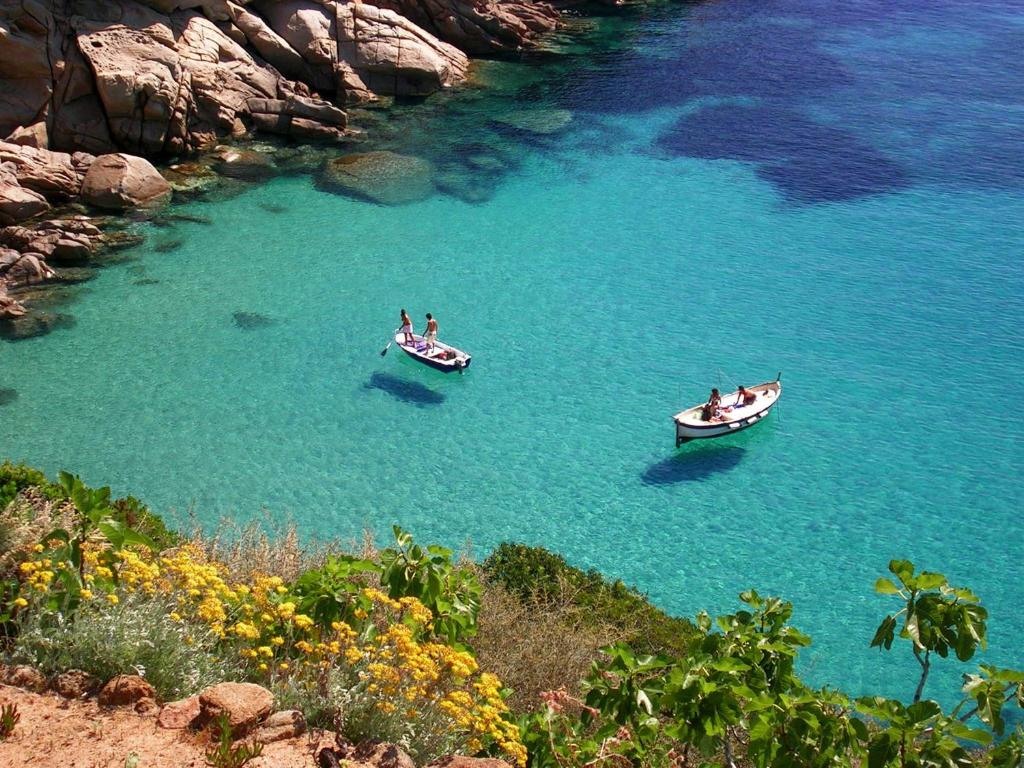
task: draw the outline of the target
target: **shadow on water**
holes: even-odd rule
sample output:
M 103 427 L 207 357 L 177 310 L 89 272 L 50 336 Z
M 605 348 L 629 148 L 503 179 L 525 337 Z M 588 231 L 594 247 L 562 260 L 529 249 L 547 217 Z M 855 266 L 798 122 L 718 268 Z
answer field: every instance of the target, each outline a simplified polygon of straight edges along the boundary
M 232 314 L 235 325 L 242 330 L 251 331 L 256 330 L 270 326 L 274 324 L 275 320 L 271 317 L 254 312 L 238 311 Z
M 444 402 L 445 396 L 420 383 L 381 372 L 374 372 L 367 383 L 363 385 L 364 389 L 371 390 L 381 390 L 400 401 L 423 407 L 440 405 Z
M 738 465 L 744 456 L 745 449 L 737 446 L 713 446 L 684 450 L 651 465 L 643 472 L 641 479 L 644 484 L 657 486 L 688 482 L 699 482 L 717 474 L 730 471 Z
M 18 394 L 15 389 L 7 388 L 0 388 L 0 406 L 9 404 L 13 402 L 18 398 Z

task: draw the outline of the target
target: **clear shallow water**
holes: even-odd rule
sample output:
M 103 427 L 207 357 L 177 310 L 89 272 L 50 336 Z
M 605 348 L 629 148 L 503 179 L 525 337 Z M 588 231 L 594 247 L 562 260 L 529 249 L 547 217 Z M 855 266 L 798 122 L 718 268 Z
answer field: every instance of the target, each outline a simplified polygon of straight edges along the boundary
M 498 147 L 513 171 L 476 180 L 494 196 L 477 205 L 444 195 L 402 208 L 383 208 L 318 191 L 310 177 L 279 178 L 228 200 L 184 207 L 213 221 L 155 230 L 135 261 L 103 271 L 69 308 L 78 323 L 43 338 L 0 346 L 1 384 L 20 393 L 0 414 L 0 453 L 139 495 L 159 510 L 212 523 L 221 516 L 291 515 L 308 534 L 346 537 L 400 523 L 422 538 L 485 551 L 505 538 L 541 544 L 640 587 L 674 613 L 733 610 L 737 592 L 752 586 L 793 600 L 798 624 L 816 640 L 803 665 L 811 679 L 857 692 L 909 695 L 914 664 L 878 656 L 866 646 L 888 603 L 871 589 L 890 557 L 907 557 L 977 589 L 991 610 L 992 661 L 1021 664 L 1019 550 L 1024 537 L 1024 422 L 1014 405 L 1024 399 L 1022 231 L 1024 212 L 1024 81 L 1016 64 L 1024 29 L 1010 4 L 727 2 L 661 9 L 629 22 L 606 20 L 581 48 L 530 66 L 503 64 L 486 72 L 497 88 L 397 113 L 379 131 L 389 142 L 456 166 L 471 148 Z M 771 421 L 729 439 L 673 450 L 671 413 L 704 397 L 709 386 L 767 380 L 782 369 L 786 395 Z M 379 356 L 401 306 L 439 316 L 443 335 L 475 355 L 468 375 L 448 377 L 420 368 L 395 349 Z M 556 136 L 513 135 L 494 129 L 490 116 L 527 103 L 573 110 L 573 124 Z M 244 330 L 232 315 L 257 312 L 271 322 Z M 955 683 L 958 671 L 950 666 L 934 683 Z M 155 248 L 173 237 L 183 246 L 165 254 Z

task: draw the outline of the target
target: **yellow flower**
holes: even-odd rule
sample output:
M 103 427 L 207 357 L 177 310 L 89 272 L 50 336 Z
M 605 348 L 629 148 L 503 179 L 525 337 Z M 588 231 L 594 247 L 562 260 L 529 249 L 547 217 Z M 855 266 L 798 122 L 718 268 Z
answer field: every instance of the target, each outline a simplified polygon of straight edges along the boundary
M 33 548 L 34 553 L 39 553 L 43 552 L 45 548 L 44 547 L 41 543 L 37 543 Z
M 16 606 L 23 608 L 28 606 L 28 601 L 22 597 L 18 597 L 13 601 Z
M 284 594 L 288 592 L 287 588 L 283 586 L 277 586 L 275 591 L 279 594 Z
M 172 621 L 176 622 L 180 622 L 182 620 L 180 615 L 176 612 L 169 613 L 169 617 Z
M 296 607 L 294 602 L 284 602 L 279 605 L 277 609 L 278 615 L 282 618 L 287 619 L 292 617 L 295 613 Z
M 258 666 L 259 671 L 267 671 L 269 666 L 265 663 L 260 663 Z
M 303 614 L 299 614 L 294 617 L 294 624 L 300 629 L 308 629 L 314 625 L 314 621 L 309 617 Z
M 88 600 L 92 599 L 94 595 L 91 590 L 87 589 L 83 589 L 80 591 L 80 595 L 83 600 Z
M 289 664 L 286 662 L 282 662 L 278 665 L 278 669 L 281 671 L 287 671 L 289 668 Z
M 284 644 L 284 638 L 278 636 L 274 636 L 276 637 L 271 638 L 271 644 L 275 646 L 280 646 Z
M 105 597 L 111 605 L 117 605 L 119 602 L 119 597 L 115 594 L 109 594 Z

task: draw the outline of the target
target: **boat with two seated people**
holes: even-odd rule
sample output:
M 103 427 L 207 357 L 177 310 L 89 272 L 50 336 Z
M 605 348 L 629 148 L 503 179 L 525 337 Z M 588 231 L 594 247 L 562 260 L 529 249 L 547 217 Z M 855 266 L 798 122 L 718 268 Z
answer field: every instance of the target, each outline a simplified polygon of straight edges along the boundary
M 426 340 L 424 336 L 411 334 L 412 343 L 406 343 L 406 334 L 400 330 L 395 332 L 394 343 L 402 349 L 410 357 L 435 369 L 446 373 L 456 371 L 461 372 L 468 368 L 472 359 L 468 353 L 438 341 L 431 343 Z
M 718 437 L 736 432 L 751 426 L 764 419 L 779 400 L 782 391 L 781 372 L 776 380 L 749 387 L 721 396 L 717 403 L 711 401 L 695 406 L 676 414 L 673 418 L 676 432 L 676 447 L 692 440 Z

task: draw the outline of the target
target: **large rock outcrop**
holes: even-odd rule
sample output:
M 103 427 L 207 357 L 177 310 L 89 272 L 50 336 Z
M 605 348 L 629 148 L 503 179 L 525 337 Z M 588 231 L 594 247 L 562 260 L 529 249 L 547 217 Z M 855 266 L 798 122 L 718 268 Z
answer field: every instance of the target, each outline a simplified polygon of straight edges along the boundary
M 296 52 L 308 66 L 314 88 L 338 94 L 339 98 L 350 103 L 370 100 L 377 94 L 423 96 L 463 81 L 468 67 L 468 59 L 464 53 L 427 32 L 394 11 L 358 2 L 335 2 L 331 0 L 261 0 L 255 4 L 275 34 Z
M 380 95 L 423 96 L 464 81 L 469 63 L 465 53 L 509 52 L 534 43 L 539 35 L 557 26 L 557 14 L 549 4 L 527 0 L 381 0 L 373 5 L 353 0 L 10 0 L 0 5 L 0 136 L 29 146 L 99 154 L 122 150 L 146 156 L 173 155 L 205 147 L 226 136 L 240 135 L 254 129 L 291 135 L 302 139 L 337 140 L 343 135 L 347 119 L 323 97 L 345 104 L 371 101 Z
M 558 28 L 560 16 L 557 10 L 548 3 L 529 0 L 378 0 L 378 5 L 395 11 L 441 39 L 472 55 L 516 51 L 533 44 L 545 33 Z

